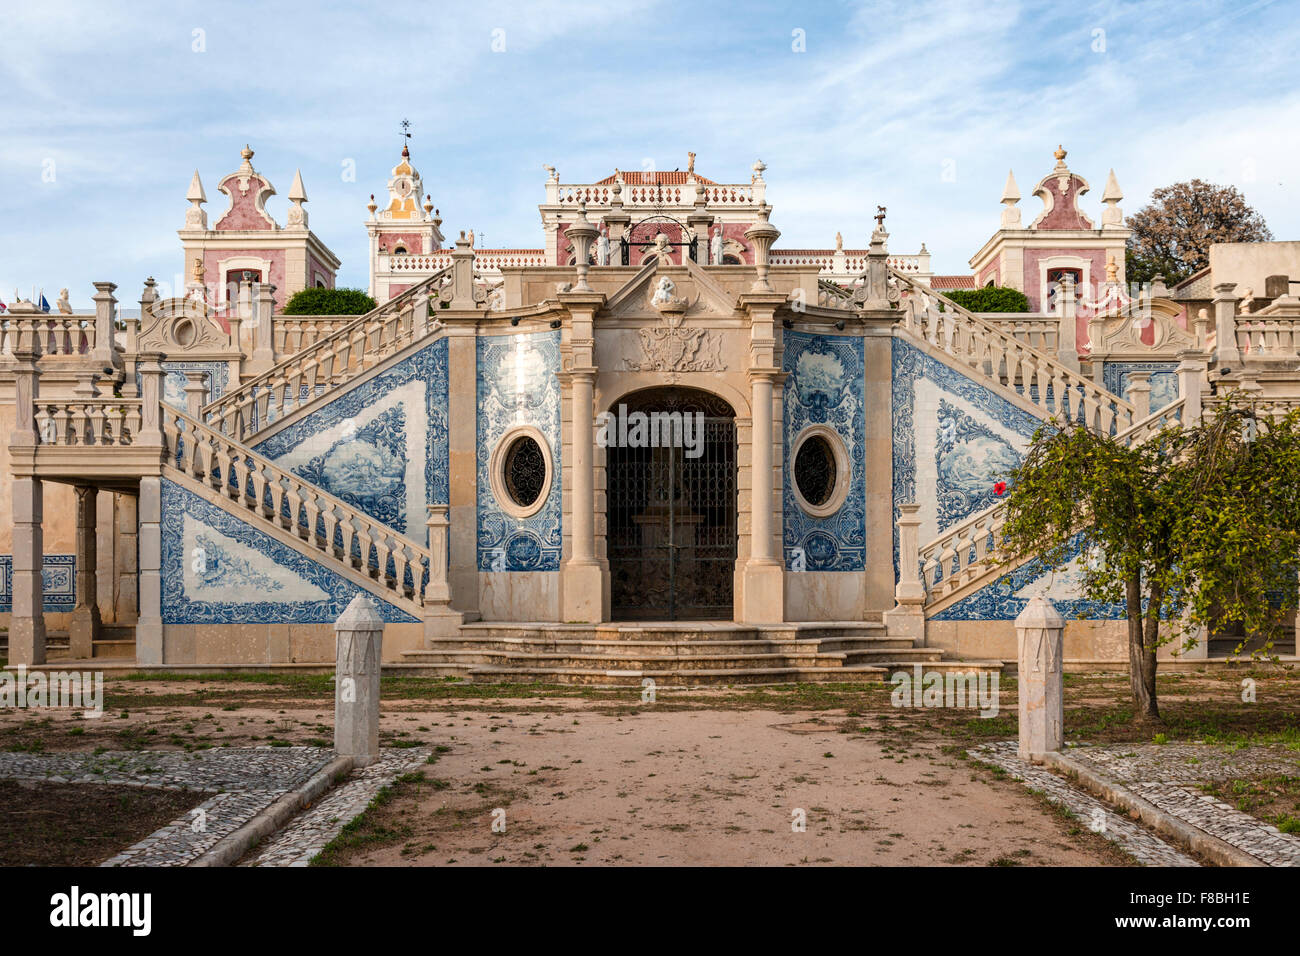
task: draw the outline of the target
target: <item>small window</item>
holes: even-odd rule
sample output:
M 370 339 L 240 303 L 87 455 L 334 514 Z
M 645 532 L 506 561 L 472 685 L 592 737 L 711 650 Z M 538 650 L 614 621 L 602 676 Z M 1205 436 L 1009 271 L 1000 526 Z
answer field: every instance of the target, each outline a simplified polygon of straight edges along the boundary
M 407 250 L 405 246 L 401 244 L 399 244 L 393 247 L 392 254 L 395 255 L 407 255 Z
M 835 454 L 826 438 L 821 435 L 812 435 L 802 443 L 797 453 L 794 468 L 796 485 L 804 500 L 814 507 L 822 507 L 830 501 L 836 489 L 838 467 Z
M 743 264 L 737 256 L 729 254 L 725 254 L 723 257 L 722 264 L 727 265 L 739 265 Z
M 538 500 L 544 490 L 547 470 L 545 457 L 537 441 L 529 435 L 521 435 L 511 443 L 504 458 L 502 478 L 509 497 L 519 508 L 529 508 Z

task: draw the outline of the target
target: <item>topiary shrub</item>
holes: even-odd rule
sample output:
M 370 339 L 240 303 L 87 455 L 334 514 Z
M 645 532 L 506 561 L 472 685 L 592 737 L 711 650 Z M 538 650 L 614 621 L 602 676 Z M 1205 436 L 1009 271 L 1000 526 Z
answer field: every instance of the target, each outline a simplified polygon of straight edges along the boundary
M 1003 313 L 1029 312 L 1029 304 L 1026 294 L 1014 289 L 1005 287 L 984 287 L 972 290 L 962 290 L 942 291 L 943 295 L 972 312 Z
M 335 289 L 317 288 L 308 288 L 295 293 L 290 299 L 280 314 L 287 315 L 361 315 L 369 312 L 377 307 L 375 300 L 361 290 L 344 288 Z

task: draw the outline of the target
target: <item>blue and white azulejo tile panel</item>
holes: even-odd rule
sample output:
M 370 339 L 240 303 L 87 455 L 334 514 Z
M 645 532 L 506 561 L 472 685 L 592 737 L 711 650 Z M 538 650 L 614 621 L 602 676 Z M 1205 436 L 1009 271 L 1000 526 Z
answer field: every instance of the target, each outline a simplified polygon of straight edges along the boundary
M 448 503 L 448 486 L 447 340 L 440 339 L 381 374 L 352 387 L 308 415 L 255 446 L 256 450 L 282 467 L 339 498 L 400 533 L 422 543 L 425 537 L 426 505 Z
M 560 369 L 559 331 L 478 337 L 477 345 L 477 550 L 479 571 L 559 571 L 562 544 L 560 410 L 560 392 L 557 374 Z M 553 467 L 546 501 L 538 512 L 526 518 L 517 518 L 503 510 L 493 494 L 488 470 L 492 453 L 504 435 L 517 426 L 530 426 L 538 429 L 549 443 Z
M 44 610 L 57 612 L 70 611 L 76 606 L 76 571 L 75 556 L 68 554 L 45 554 L 43 562 L 42 573 Z M 11 612 L 13 596 L 13 560 L 11 555 L 0 555 L 0 612 Z
M 229 369 L 227 362 L 213 361 L 168 361 L 163 363 L 165 374 L 163 380 L 163 401 L 168 405 L 181 411 L 185 411 L 187 407 L 187 397 L 184 389 L 187 383 L 185 371 L 201 371 L 205 373 L 204 381 L 207 387 L 203 402 L 207 404 L 217 399 L 227 390 Z M 139 390 L 141 383 L 141 374 L 136 372 L 136 385 Z
M 955 523 L 997 502 L 996 483 L 1009 480 L 1042 420 L 905 341 L 893 339 L 892 421 L 893 425 L 893 500 L 896 520 L 902 503 L 919 503 L 920 539 L 924 544 Z
M 1097 620 L 1121 620 L 1127 615 L 1124 605 L 1088 600 L 1080 597 L 1084 557 L 1079 550 L 1080 539 L 1076 537 L 1073 554 L 1061 568 L 1052 569 L 1038 559 L 1028 562 L 933 616 L 935 621 L 988 620 L 1014 620 L 1033 597 L 1041 595 L 1050 599 L 1064 619 L 1079 618 Z
M 1149 372 L 1151 389 L 1150 398 L 1150 411 L 1154 413 L 1178 398 L 1178 389 L 1177 362 L 1106 362 L 1103 371 L 1103 384 L 1110 391 L 1128 400 L 1129 377 L 1135 372 Z
M 784 387 L 783 441 L 785 470 L 783 485 L 783 550 L 787 569 L 791 568 L 796 548 L 802 550 L 807 571 L 861 571 L 865 566 L 865 418 L 862 338 L 855 336 L 840 336 L 788 331 L 784 335 L 783 369 L 788 375 Z M 800 432 L 813 423 L 831 427 L 844 444 L 851 465 L 848 494 L 838 513 L 825 517 L 810 516 L 799 507 L 793 488 L 792 453 Z
M 162 480 L 162 609 L 164 622 L 172 624 L 273 623 L 332 623 L 361 588 L 305 555 L 250 526 L 240 518 L 174 482 Z M 388 622 L 415 622 L 417 618 L 371 594 L 382 618 Z

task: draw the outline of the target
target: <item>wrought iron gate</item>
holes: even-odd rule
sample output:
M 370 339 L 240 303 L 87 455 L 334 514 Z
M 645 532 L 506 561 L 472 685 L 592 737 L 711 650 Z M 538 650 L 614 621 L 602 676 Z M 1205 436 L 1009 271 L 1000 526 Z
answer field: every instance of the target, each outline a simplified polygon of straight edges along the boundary
M 687 454 L 692 450 L 673 443 L 658 447 L 628 447 L 627 442 L 607 446 L 607 554 L 610 566 L 612 609 L 615 620 L 676 620 L 731 619 L 733 615 L 733 581 L 737 550 L 737 475 L 734 413 L 726 402 L 706 392 L 682 388 L 666 388 L 637 393 L 612 412 L 670 415 L 702 413 L 703 434 L 698 456 Z

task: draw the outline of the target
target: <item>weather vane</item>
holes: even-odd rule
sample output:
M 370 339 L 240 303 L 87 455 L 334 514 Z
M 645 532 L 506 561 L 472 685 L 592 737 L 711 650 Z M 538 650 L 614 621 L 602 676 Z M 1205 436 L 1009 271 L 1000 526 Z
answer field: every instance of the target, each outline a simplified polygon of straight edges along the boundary
M 412 124 L 410 123 L 409 119 L 403 119 L 400 124 L 405 138 L 408 139 L 411 137 L 410 128 Z

